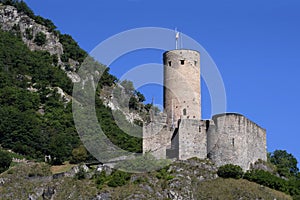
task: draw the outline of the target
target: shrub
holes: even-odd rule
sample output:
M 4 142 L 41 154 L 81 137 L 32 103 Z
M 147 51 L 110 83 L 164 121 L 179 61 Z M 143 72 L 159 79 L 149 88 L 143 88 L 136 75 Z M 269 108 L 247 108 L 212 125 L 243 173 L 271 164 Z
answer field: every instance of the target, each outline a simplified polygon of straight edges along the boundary
M 289 194 L 289 187 L 287 181 L 278 177 L 274 175 L 269 172 L 261 170 L 252 170 L 245 173 L 243 178 L 250 181 L 255 182 L 262 185 L 266 186 L 270 188 L 284 192 L 288 194 Z
M 72 150 L 72 157 L 70 162 L 73 163 L 80 163 L 86 161 L 86 160 L 88 156 L 87 151 L 83 145 L 80 145 L 79 147 Z
M 9 167 L 12 161 L 12 159 L 9 154 L 10 153 L 0 150 L 0 173 L 1 173 L 7 170 Z
M 38 46 L 41 46 L 45 44 L 46 42 L 46 35 L 44 33 L 40 32 L 36 34 L 34 41 Z
M 158 171 L 158 173 L 156 175 L 157 178 L 160 179 L 168 181 L 173 179 L 175 177 L 171 175 L 169 171 L 168 173 L 169 166 L 168 166 L 166 167 L 165 167 Z
M 115 171 L 111 176 L 111 178 L 108 183 L 107 185 L 111 187 L 116 187 L 125 185 L 129 180 L 130 180 L 131 176 L 129 173 L 121 171 Z
M 94 176 L 96 184 L 97 184 L 99 188 L 102 188 L 102 185 L 108 180 L 108 176 L 106 176 L 106 172 L 104 170 L 99 174 L 97 174 Z
M 79 180 L 85 179 L 86 177 L 86 173 L 83 167 L 81 166 L 80 165 L 79 170 L 75 175 L 75 178 Z
M 241 167 L 236 165 L 231 164 L 228 164 L 224 165 L 219 168 L 217 173 L 219 177 L 226 178 L 233 178 L 238 179 L 242 177 L 243 175 L 243 171 Z
M 25 31 L 25 36 L 28 40 L 32 40 L 33 39 L 33 35 L 32 32 L 33 32 L 32 28 L 26 28 Z

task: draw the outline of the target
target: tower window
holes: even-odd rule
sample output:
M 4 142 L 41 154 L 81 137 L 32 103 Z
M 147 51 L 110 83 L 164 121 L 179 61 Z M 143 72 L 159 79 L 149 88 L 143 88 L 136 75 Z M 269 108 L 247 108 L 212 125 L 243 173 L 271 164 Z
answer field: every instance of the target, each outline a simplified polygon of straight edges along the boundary
M 184 65 L 185 61 L 186 60 L 180 60 L 181 65 Z
M 168 65 L 171 66 L 172 62 L 170 61 L 169 60 Z
M 194 61 L 194 65 L 196 66 L 197 65 L 197 61 Z
M 186 115 L 186 109 L 184 107 L 183 111 L 183 115 Z
M 232 138 L 232 145 L 234 148 L 234 138 Z

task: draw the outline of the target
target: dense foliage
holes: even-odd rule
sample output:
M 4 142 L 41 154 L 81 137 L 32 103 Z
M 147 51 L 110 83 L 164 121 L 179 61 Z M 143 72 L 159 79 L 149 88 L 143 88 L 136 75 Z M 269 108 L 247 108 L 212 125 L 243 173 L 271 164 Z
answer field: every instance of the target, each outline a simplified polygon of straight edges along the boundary
M 217 172 L 218 176 L 224 178 L 233 178 L 238 179 L 242 177 L 243 175 L 243 171 L 241 167 L 236 165 L 231 164 L 227 164 L 225 165 L 224 165 L 220 167 L 219 168 Z
M 282 176 L 288 178 L 294 176 L 296 176 L 299 171 L 298 167 L 297 166 L 297 161 L 295 157 L 292 154 L 288 153 L 284 150 L 276 150 L 270 154 L 270 159 L 269 157 L 270 162 L 276 166 L 277 167 L 277 171 L 281 177 Z
M 40 32 L 36 34 L 34 41 L 38 46 L 41 46 L 45 44 L 46 42 L 46 35 L 44 33 Z
M 0 102 L 1 106 L 0 111 L 0 141 L 3 147 L 11 149 L 21 154 L 27 155 L 33 158 L 43 159 L 44 155 L 51 155 L 56 158 L 55 162 L 60 163 L 71 155 L 72 148 L 78 146 L 79 141 L 72 119 L 71 105 L 63 102 L 54 88 L 59 87 L 70 94 L 72 90 L 72 84 L 63 71 L 58 67 L 54 65 L 54 57 L 47 52 L 37 51 L 30 51 L 20 38 L 4 31 L 0 31 Z M 27 89 L 32 87 L 32 90 Z
M 129 181 L 131 177 L 131 174 L 123 171 L 115 170 L 111 174 L 107 175 L 105 171 L 101 171 L 100 173 L 94 175 L 93 179 L 94 179 L 98 187 L 101 188 L 105 185 L 107 185 L 110 187 L 116 187 L 126 185 Z
M 249 180 L 276 190 L 292 195 L 295 199 L 300 197 L 300 187 L 299 189 L 300 183 L 298 178 L 298 180 L 294 178 L 287 180 L 281 178 L 269 172 L 261 170 L 252 170 L 245 173 L 244 178 L 245 179 Z
M 62 44 L 64 49 L 64 53 L 61 58 L 63 62 L 68 62 L 69 57 L 70 58 L 74 60 L 78 61 L 81 63 L 83 62 L 87 55 L 87 53 L 79 47 L 79 45 L 73 39 L 70 35 L 66 34 L 60 34 L 59 36 L 59 40 L 61 44 Z
M 96 113 L 103 131 L 105 133 L 112 143 L 123 149 L 133 152 L 142 152 L 142 138 L 141 140 L 142 128 L 139 126 L 135 126 L 135 125 L 128 122 L 122 112 L 118 111 L 113 111 L 107 107 L 103 105 L 102 101 L 100 99 L 96 99 Z M 119 128 L 118 124 L 117 123 L 118 122 L 120 126 L 120 122 L 121 123 L 123 128 L 123 130 Z M 116 121 L 114 117 L 118 118 L 117 122 Z M 130 132 L 130 135 L 126 134 Z M 115 113 L 113 116 L 113 112 L 115 112 Z M 138 137 L 131 136 L 134 135 Z
M 243 178 L 260 184 L 283 192 L 287 192 L 288 190 L 287 186 L 287 182 L 283 179 L 274 175 L 269 172 L 262 170 L 253 170 L 246 172 Z
M 80 145 L 79 139 L 74 126 L 72 115 L 71 103 L 64 103 L 54 88 L 59 87 L 69 94 L 72 94 L 72 83 L 63 71 L 59 67 L 55 66 L 55 58 L 48 53 L 40 51 L 30 51 L 21 40 L 21 39 L 7 32 L 0 31 L 0 101 L 1 105 L 0 112 L 0 141 L 3 147 L 11 149 L 19 153 L 35 158 L 43 159 L 43 155 L 50 155 L 56 158 L 53 162 L 57 164 L 61 163 L 72 156 L 72 150 Z M 104 131 L 114 143 L 127 150 L 137 152 L 141 152 L 141 139 L 135 137 L 129 136 L 119 129 L 112 116 L 112 111 L 103 105 L 99 98 L 96 99 L 97 113 L 102 127 Z M 99 84 L 106 85 L 112 85 L 116 79 L 105 70 Z M 124 116 L 121 117 L 130 131 L 132 125 L 126 121 Z M 36 92 L 30 91 L 26 88 L 34 88 Z M 44 114 L 39 113 L 38 110 L 43 110 Z M 117 114 L 122 115 L 122 113 Z
M 291 195 L 295 199 L 300 199 L 300 175 L 299 170 L 297 167 L 297 160 L 293 155 L 288 153 L 284 150 L 276 150 L 273 152 L 268 154 L 268 161 L 264 165 L 271 166 L 273 167 L 268 167 L 273 170 L 273 173 L 259 169 L 251 169 L 244 174 L 241 167 L 235 165 L 229 164 L 219 167 L 217 173 L 219 177 L 226 178 L 242 178 L 268 187 L 285 193 Z
M 18 26 L 14 30 L 7 32 L 0 30 L 0 119 L 0 143 L 4 148 L 11 149 L 18 153 L 34 159 L 44 160 L 44 155 L 51 155 L 53 164 L 61 164 L 63 161 L 72 159 L 73 162 L 81 162 L 93 158 L 80 147 L 81 143 L 75 128 L 73 120 L 71 103 L 67 103 L 57 92 L 57 87 L 61 88 L 68 95 L 72 95 L 72 83 L 63 70 L 58 65 L 58 60 L 57 55 L 51 55 L 45 51 L 30 51 L 28 47 L 24 44 L 20 36 Z M 112 116 L 112 111 L 103 105 L 99 98 L 96 98 L 97 111 L 97 115 L 104 131 L 112 141 L 123 149 L 135 152 L 141 152 L 141 139 L 128 135 L 119 129 Z M 87 55 L 69 35 L 63 35 L 58 32 L 60 41 L 63 45 L 64 51 L 63 57 L 67 62 L 70 58 L 77 61 L 82 62 Z M 0 3 L 15 6 L 19 11 L 24 13 L 36 20 L 36 22 L 45 25 L 50 29 L 51 26 L 53 30 L 56 28 L 51 21 L 35 16 L 23 1 L 1 0 Z M 112 86 L 117 79 L 113 76 L 109 74 L 109 68 L 105 68 L 99 83 L 99 92 L 103 86 Z M 45 41 L 45 33 L 38 33 L 35 38 L 36 43 L 43 45 Z M 125 116 L 121 113 L 117 113 L 121 120 L 125 125 L 128 131 L 134 126 L 125 120 Z M 33 30 L 27 30 L 26 34 L 28 38 L 33 39 L 31 34 Z M 101 65 L 95 61 L 93 61 L 95 65 Z
M 7 170 L 9 167 L 12 161 L 12 159 L 9 153 L 5 151 L 0 150 L 0 173 L 1 173 Z

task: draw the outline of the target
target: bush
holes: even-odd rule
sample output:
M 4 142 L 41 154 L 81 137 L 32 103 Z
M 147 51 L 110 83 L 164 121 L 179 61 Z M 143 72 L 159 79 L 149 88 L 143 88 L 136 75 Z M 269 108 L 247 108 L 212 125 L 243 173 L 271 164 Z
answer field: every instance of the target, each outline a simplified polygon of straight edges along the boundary
M 284 192 L 288 194 L 289 194 L 289 187 L 287 181 L 278 177 L 274 175 L 269 172 L 261 170 L 252 170 L 245 173 L 243 178 L 250 181 L 255 182 L 262 185 L 266 186 L 270 188 Z
M 1 173 L 7 170 L 9 167 L 12 161 L 12 159 L 9 154 L 10 153 L 0 150 L 0 173 Z
M 243 175 L 243 171 L 241 167 L 236 165 L 231 164 L 228 164 L 224 165 L 219 168 L 217 173 L 219 177 L 226 178 L 233 178 L 238 179 L 242 177 Z
M 32 32 L 33 32 L 32 28 L 26 28 L 25 31 L 25 36 L 28 40 L 32 40 L 33 39 L 33 35 Z
M 158 171 L 158 173 L 156 175 L 157 178 L 160 179 L 167 181 L 171 180 L 175 177 L 171 175 L 169 171 L 168 173 L 169 166 L 168 166 L 166 167 L 165 167 Z
M 83 145 L 80 145 L 79 147 L 72 150 L 72 157 L 70 162 L 73 163 L 80 163 L 86 161 L 86 160 L 88 157 L 87 151 Z
M 44 33 L 40 32 L 36 34 L 34 41 L 38 46 L 41 46 L 45 44 L 46 42 L 46 35 Z
M 107 185 L 111 187 L 116 187 L 125 185 L 129 180 L 130 180 L 131 176 L 129 173 L 121 171 L 115 171 L 111 176 L 111 178 Z
M 86 178 L 86 173 L 83 167 L 81 166 L 79 166 L 79 170 L 75 175 L 75 179 L 81 180 Z
M 108 180 L 108 176 L 106 176 L 106 173 L 103 169 L 100 174 L 96 174 L 94 178 L 95 178 L 96 183 L 99 188 L 102 188 L 103 184 Z

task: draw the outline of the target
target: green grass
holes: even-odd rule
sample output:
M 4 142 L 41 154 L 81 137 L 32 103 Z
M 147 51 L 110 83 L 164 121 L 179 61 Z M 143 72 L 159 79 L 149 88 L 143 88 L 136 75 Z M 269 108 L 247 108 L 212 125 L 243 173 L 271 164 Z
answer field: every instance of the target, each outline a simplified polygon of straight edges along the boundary
M 274 199 L 291 200 L 292 197 L 283 193 L 260 185 L 243 179 L 227 179 L 219 178 L 214 180 L 202 182 L 194 186 L 194 194 L 197 199 L 241 199 L 239 198 L 246 199 Z

